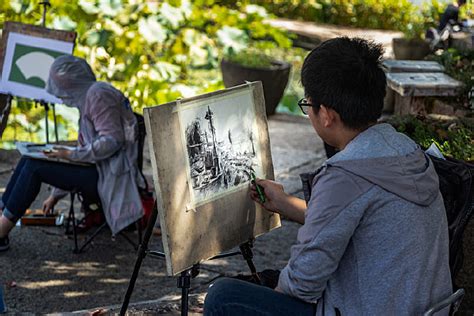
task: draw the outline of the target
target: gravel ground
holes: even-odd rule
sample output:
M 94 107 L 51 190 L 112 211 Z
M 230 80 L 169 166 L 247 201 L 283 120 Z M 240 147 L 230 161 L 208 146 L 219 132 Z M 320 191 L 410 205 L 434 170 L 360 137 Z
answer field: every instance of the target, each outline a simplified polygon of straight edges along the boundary
M 62 227 L 29 227 L 17 227 L 11 234 L 12 247 L 10 251 L 0 254 L 0 282 L 4 285 L 6 302 L 11 314 L 38 313 L 69 313 L 75 311 L 81 311 L 74 314 L 86 315 L 103 305 L 105 314 L 117 314 L 128 284 L 136 258 L 135 249 L 120 236 L 112 240 L 109 232 L 102 232 L 84 254 L 72 254 L 73 241 L 65 235 Z M 298 173 L 314 170 L 322 163 L 324 155 L 321 140 L 315 135 L 307 119 L 277 115 L 270 120 L 269 125 L 275 171 L 278 180 L 283 183 L 287 192 L 301 195 Z M 131 302 L 128 315 L 179 314 L 179 292 L 176 286 L 176 278 L 166 276 L 164 261 L 148 258 L 144 260 Z M 282 227 L 257 239 L 254 248 L 254 261 L 258 270 L 283 267 L 289 256 L 289 248 L 296 238 L 299 225 L 284 220 Z M 239 256 L 224 259 L 209 261 L 202 264 L 200 274 L 192 283 L 191 314 L 199 313 L 208 284 L 217 277 L 249 272 L 245 261 Z M 474 221 L 471 221 L 464 238 L 465 258 L 464 266 L 457 281 L 467 292 L 462 308 L 462 315 L 474 315 Z M 0 194 L 8 181 L 10 170 L 18 158 L 15 152 L 0 152 Z M 39 208 L 43 199 L 49 194 L 45 186 L 31 208 Z M 162 247 L 160 238 L 154 237 L 149 248 L 160 250 Z M 62 201 L 59 208 L 66 211 L 69 205 L 68 201 Z M 146 173 L 150 177 L 151 169 L 148 162 L 145 166 Z M 136 238 L 136 233 L 127 233 L 132 239 Z

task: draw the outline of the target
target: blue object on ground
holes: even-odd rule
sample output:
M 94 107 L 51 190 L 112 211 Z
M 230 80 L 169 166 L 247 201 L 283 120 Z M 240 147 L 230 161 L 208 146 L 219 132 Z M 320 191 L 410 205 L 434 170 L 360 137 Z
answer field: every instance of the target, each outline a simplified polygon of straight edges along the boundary
M 3 296 L 3 286 L 0 286 L 0 313 L 6 313 L 7 309 Z

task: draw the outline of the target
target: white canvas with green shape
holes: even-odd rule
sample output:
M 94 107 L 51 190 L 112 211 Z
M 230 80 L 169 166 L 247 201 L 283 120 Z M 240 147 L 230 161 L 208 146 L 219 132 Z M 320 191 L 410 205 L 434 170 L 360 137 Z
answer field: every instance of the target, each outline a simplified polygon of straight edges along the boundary
M 8 36 L 0 84 L 0 92 L 30 99 L 52 103 L 62 103 L 61 100 L 47 93 L 45 89 L 49 74 L 49 70 L 56 57 L 66 54 L 72 54 L 74 43 L 44 38 L 11 32 Z

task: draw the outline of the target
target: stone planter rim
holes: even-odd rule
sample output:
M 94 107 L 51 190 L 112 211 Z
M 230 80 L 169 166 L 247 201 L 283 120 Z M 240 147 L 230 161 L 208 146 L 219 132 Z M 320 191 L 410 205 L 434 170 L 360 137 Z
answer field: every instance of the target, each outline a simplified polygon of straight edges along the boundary
M 285 61 L 277 60 L 273 60 L 272 63 L 272 67 L 268 68 L 269 67 L 249 67 L 236 62 L 231 61 L 224 58 L 221 61 L 221 63 L 233 64 L 238 66 L 244 69 L 252 70 L 265 71 L 269 72 L 282 70 L 286 69 L 291 68 L 291 64 Z

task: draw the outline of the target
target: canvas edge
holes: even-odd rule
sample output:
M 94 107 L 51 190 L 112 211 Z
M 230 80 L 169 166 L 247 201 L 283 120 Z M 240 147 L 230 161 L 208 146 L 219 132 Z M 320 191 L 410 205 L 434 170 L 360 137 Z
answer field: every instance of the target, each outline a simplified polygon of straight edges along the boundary
M 156 163 L 155 152 L 153 140 L 151 136 L 153 134 L 151 118 L 150 113 L 154 108 L 144 108 L 143 112 L 145 120 L 145 124 L 148 137 L 148 142 L 150 155 L 153 159 L 150 158 L 153 172 L 153 179 L 155 191 L 156 200 L 156 204 L 160 221 L 160 223 L 164 223 L 166 219 L 165 218 L 164 213 L 165 211 L 163 205 L 164 203 L 162 198 L 161 187 L 159 181 L 158 171 L 158 167 Z M 169 243 L 168 238 L 167 225 L 162 225 L 160 224 L 163 249 L 164 249 L 166 266 L 167 274 L 170 276 L 174 275 L 173 268 L 171 264 L 171 250 L 169 247 Z

